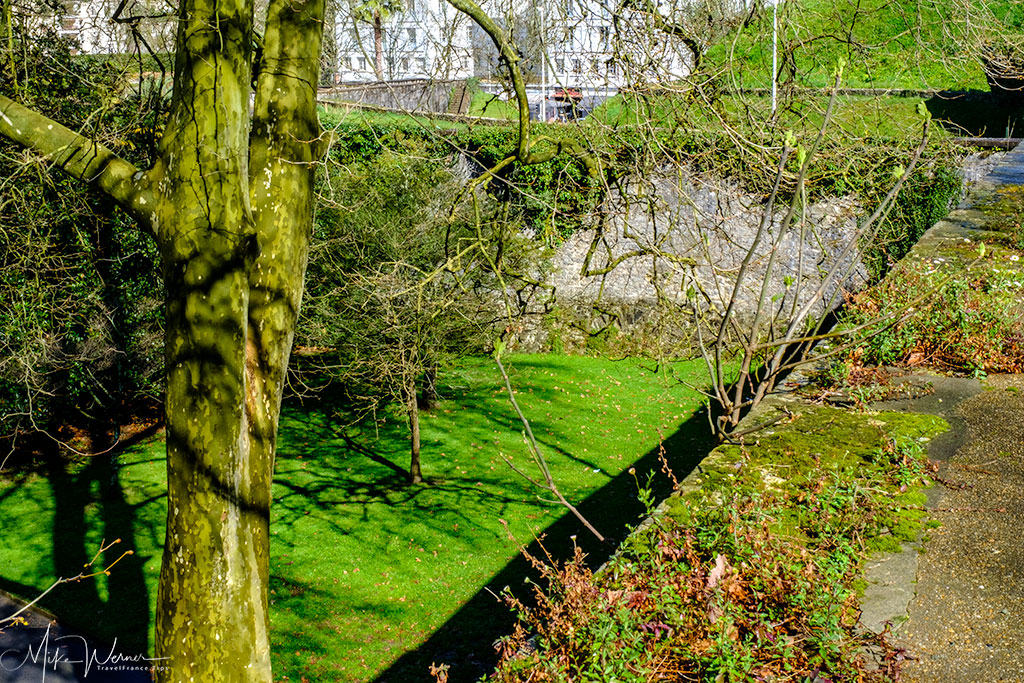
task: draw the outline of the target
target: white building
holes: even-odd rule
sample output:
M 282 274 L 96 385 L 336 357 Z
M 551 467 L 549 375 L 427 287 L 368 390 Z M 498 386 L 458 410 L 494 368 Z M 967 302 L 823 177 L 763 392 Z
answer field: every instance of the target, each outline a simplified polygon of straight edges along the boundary
M 547 85 L 598 90 L 614 89 L 644 82 L 665 82 L 683 78 L 689 73 L 690 55 L 682 42 L 653 26 L 649 18 L 634 12 L 620 12 L 618 21 L 613 20 L 612 6 L 602 0 L 533 0 L 515 14 L 505 10 L 517 25 L 512 33 L 524 56 L 523 63 L 533 80 Z M 495 70 L 498 54 L 488 47 L 489 53 L 483 60 L 478 52 L 476 64 L 478 77 Z M 510 0 L 492 0 L 485 8 L 496 13 L 501 12 L 500 5 Z
M 471 20 L 443 0 L 406 0 L 403 11 L 392 16 L 383 16 L 380 25 L 380 75 L 386 80 L 417 78 L 456 79 L 472 77 Z M 342 1 L 336 11 L 335 36 L 336 52 L 333 81 L 338 82 L 360 82 L 377 80 L 377 45 L 374 23 L 366 10 L 359 12 L 359 6 Z
M 34 12 L 34 19 L 42 23 L 53 23 L 61 35 L 76 40 L 83 54 L 117 54 L 140 51 L 144 54 L 151 51 L 160 54 L 165 54 L 173 51 L 175 20 L 175 12 L 171 5 L 157 0 L 86 0 L 65 3 L 63 16 L 58 16 L 44 3 L 39 3 L 39 9 Z
M 590 89 L 612 89 L 641 82 L 678 80 L 688 75 L 691 55 L 681 40 L 655 28 L 649 16 L 627 11 L 615 23 L 609 4 L 601 0 L 488 0 L 481 3 L 484 10 L 510 31 L 524 58 L 520 65 L 532 82 Z M 500 74 L 498 55 L 489 36 L 443 0 L 408 0 L 403 11 L 381 19 L 381 75 L 384 79 L 494 77 Z M 336 82 L 354 82 L 377 80 L 374 23 L 355 5 L 345 3 L 338 10 L 336 25 Z M 657 7 L 669 15 L 674 13 L 664 0 L 657 0 Z
M 610 90 L 646 82 L 663 82 L 681 79 L 688 74 L 691 56 L 682 41 L 654 27 L 648 14 L 618 10 L 618 21 L 614 21 L 612 9 L 619 5 L 600 0 L 483 0 L 480 5 L 501 25 L 509 29 L 524 58 L 519 64 L 530 81 L 550 87 Z M 501 76 L 497 53 L 489 37 L 467 17 L 443 0 L 393 0 L 396 11 L 387 13 L 387 0 L 334 0 L 333 45 L 329 35 L 325 41 L 324 81 L 337 83 L 418 78 L 453 79 L 476 77 L 487 79 Z M 172 52 L 174 21 L 169 4 L 159 0 L 82 0 L 69 4 L 59 30 L 79 41 L 83 52 L 96 54 L 146 50 L 138 41 L 139 36 L 154 53 Z M 653 0 L 662 16 L 675 17 L 680 12 L 667 2 L 689 3 L 693 0 Z M 372 7 L 385 7 L 379 26 L 379 66 Z M 120 23 L 111 19 L 120 5 Z

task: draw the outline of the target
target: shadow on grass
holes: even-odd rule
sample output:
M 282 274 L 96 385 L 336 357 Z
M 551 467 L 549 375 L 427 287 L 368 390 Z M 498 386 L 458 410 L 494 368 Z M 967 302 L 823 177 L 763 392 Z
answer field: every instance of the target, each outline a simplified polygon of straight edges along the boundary
M 147 558 L 136 549 L 136 507 L 127 501 L 119 476 L 119 467 L 115 452 L 94 456 L 81 468 L 65 457 L 55 444 L 42 458 L 39 473 L 44 475 L 52 497 L 53 520 L 50 541 L 54 576 L 69 577 L 101 571 L 116 561 L 117 565 L 106 578 L 105 597 L 94 577 L 60 585 L 40 601 L 39 606 L 58 615 L 62 622 L 89 636 L 112 642 L 116 639 L 121 651 L 146 654 L 149 650 L 150 600 L 143 568 Z M 0 577 L 0 590 L 27 598 L 33 598 L 40 590 Z M 99 534 L 108 546 L 107 552 L 99 553 L 99 548 L 90 545 L 90 530 L 98 527 Z M 99 524 L 88 519 L 98 513 Z
M 984 91 L 968 91 L 966 92 L 940 92 L 925 101 L 928 110 L 935 119 L 955 135 L 993 137 L 1024 137 L 1024 103 L 1020 98 L 1016 99 Z
M 523 579 L 539 577 L 521 553 L 495 576 L 420 647 L 405 654 L 376 679 L 374 683 L 426 682 L 434 680 L 427 671 L 432 663 L 450 665 L 449 682 L 456 683 L 476 681 L 491 671 L 498 661 L 494 645 L 497 639 L 511 633 L 515 622 L 514 615 L 495 597 L 508 585 L 519 598 L 528 598 L 531 591 Z M 582 514 L 607 536 L 606 543 L 600 543 L 568 512 L 544 531 L 542 548 L 535 540 L 526 550 L 535 557 L 549 556 L 558 561 L 571 557 L 575 543 L 587 554 L 589 564 L 593 569 L 604 563 L 646 511 L 637 498 L 637 482 L 627 469 L 578 505 Z M 688 420 L 658 448 L 651 450 L 632 465 L 641 477 L 647 472 L 657 472 L 650 482 L 656 501 L 665 498 L 672 490 L 671 480 L 661 472 L 660 451 L 664 448 L 664 457 L 676 477 L 681 479 L 694 469 L 715 444 L 709 430 L 706 413 L 701 411 Z
M 450 681 L 476 681 L 496 663 L 495 640 L 512 632 L 514 616 L 495 596 L 507 585 L 522 599 L 531 593 L 523 579 L 537 577 L 522 554 L 500 562 L 497 571 L 481 578 L 484 587 L 466 598 L 451 581 L 473 581 L 455 566 L 476 552 L 467 539 L 478 533 L 477 544 L 509 545 L 497 521 L 518 522 L 518 538 L 523 541 L 524 520 L 551 513 L 541 506 L 526 512 L 523 499 L 534 499 L 538 491 L 511 473 L 495 452 L 510 445 L 497 442 L 523 430 L 496 376 L 482 382 L 468 373 L 464 382 L 447 374 L 438 416 L 450 414 L 458 432 L 436 433 L 437 441 L 428 443 L 429 417 L 424 427 L 424 469 L 429 482 L 423 486 L 409 486 L 400 463 L 407 463 L 408 432 L 403 420 L 355 423 L 343 398 L 326 393 L 299 408 L 291 404 L 282 421 L 273 520 L 279 550 L 271 570 L 294 585 L 276 593 L 278 648 L 285 669 L 310 676 L 323 675 L 315 662 L 332 652 L 347 651 L 358 662 L 362 649 L 395 653 L 394 663 L 374 680 L 382 682 L 430 681 L 429 664 L 450 664 Z M 603 563 L 645 511 L 637 497 L 637 484 L 654 472 L 651 484 L 656 500 L 666 497 L 672 482 L 661 471 L 660 450 L 678 479 L 689 473 L 714 445 L 705 412 L 694 413 L 659 447 L 630 463 L 621 461 L 607 473 L 597 452 L 587 453 L 587 440 L 617 439 L 613 448 L 627 454 L 630 429 L 608 430 L 601 420 L 578 419 L 592 411 L 613 422 L 630 424 L 633 405 L 625 402 L 651 400 L 645 390 L 613 396 L 582 373 L 575 382 L 562 375 L 548 382 L 546 370 L 565 373 L 560 357 L 518 358 L 510 369 L 512 383 L 543 449 L 564 472 L 585 473 L 563 487 L 567 496 L 609 540 L 599 544 L 574 516 L 564 511 L 543 530 L 544 548 L 533 542 L 527 550 L 534 556 L 565 560 L 578 542 L 594 567 Z M 382 620 L 362 623 L 360 630 L 316 600 L 299 602 L 306 588 L 316 591 L 333 572 L 335 585 L 343 567 L 367 569 L 372 560 L 353 561 L 343 554 L 328 562 L 332 549 L 326 549 L 316 557 L 325 569 L 292 575 L 287 566 L 310 561 L 303 549 L 316 530 L 351 537 L 361 558 L 399 557 L 406 539 L 422 538 L 425 526 L 440 538 L 455 536 L 456 542 L 441 551 L 453 569 L 441 584 L 406 588 L 411 599 L 399 606 L 391 601 L 406 592 L 390 594 L 393 588 L 364 584 L 364 590 L 334 598 L 349 610 L 376 616 L 396 608 L 409 622 L 429 619 L 445 591 L 461 607 L 437 629 L 422 634 L 426 641 L 414 650 L 403 650 L 416 629 L 387 633 Z M 574 447 L 561 443 L 568 421 L 573 424 Z M 407 516 L 382 515 L 380 505 L 408 510 Z M 345 665 L 348 675 L 374 666 Z M 449 447 L 461 448 L 457 459 L 444 456 Z M 435 594 L 433 600 L 415 596 L 424 589 Z M 573 494 L 572 486 L 582 486 L 592 494 Z M 461 420 L 459 413 L 471 407 L 473 415 Z M 338 647 L 324 648 L 323 638 L 333 640 Z

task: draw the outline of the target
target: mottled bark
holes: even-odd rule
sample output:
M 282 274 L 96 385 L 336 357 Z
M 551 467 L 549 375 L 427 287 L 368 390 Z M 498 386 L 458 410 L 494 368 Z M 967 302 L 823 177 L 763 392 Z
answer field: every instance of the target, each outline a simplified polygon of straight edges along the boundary
M 250 113 L 253 8 L 251 0 L 183 0 L 179 15 L 174 92 L 169 117 L 153 169 L 143 172 L 98 144 L 10 100 L 0 96 L 0 134 L 44 154 L 64 170 L 109 194 L 155 237 L 161 251 L 167 296 L 165 329 L 168 520 L 158 596 L 155 649 L 161 659 L 158 681 L 271 681 L 267 604 L 271 479 L 282 389 L 301 293 L 313 213 L 313 166 L 319 151 L 315 98 L 324 0 L 273 0 L 268 13 L 263 69 L 258 81 L 254 113 Z
M 271 681 L 267 592 L 269 572 L 269 515 L 276 434 L 284 377 L 300 300 L 313 213 L 312 185 L 319 130 L 314 107 L 323 1 L 275 0 L 269 9 L 251 130 L 249 114 L 252 6 L 221 1 L 212 14 L 190 2 L 182 6 L 175 94 L 171 115 L 174 135 L 164 135 L 167 186 L 177 188 L 175 228 L 162 242 L 168 295 L 167 338 L 168 527 L 157 612 L 157 656 L 169 658 L 171 674 L 157 680 Z M 186 146 L 175 137 L 204 139 L 204 145 Z
M 116 201 L 144 227 L 150 230 L 152 211 L 156 204 L 155 190 L 148 175 L 142 173 L 132 164 L 118 157 L 106 147 L 69 129 L 62 125 L 17 103 L 0 94 L 0 135 L 32 149 L 49 158 L 53 165 L 103 191 Z
M 255 102 L 250 112 L 253 0 L 182 0 L 179 7 L 174 96 L 154 167 L 141 171 L 107 148 L 0 95 L 0 134 L 50 158 L 57 167 L 110 195 L 155 238 L 161 251 L 166 293 L 165 329 L 168 520 L 157 602 L 155 653 L 160 660 L 157 681 L 272 682 L 268 629 L 269 516 L 275 445 L 283 384 L 301 295 L 314 209 L 313 172 L 321 148 L 315 101 L 325 0 L 270 0 Z M 420 481 L 418 411 L 413 377 L 409 400 L 412 445 L 411 480 Z M 449 0 L 478 19 L 484 15 L 471 0 Z

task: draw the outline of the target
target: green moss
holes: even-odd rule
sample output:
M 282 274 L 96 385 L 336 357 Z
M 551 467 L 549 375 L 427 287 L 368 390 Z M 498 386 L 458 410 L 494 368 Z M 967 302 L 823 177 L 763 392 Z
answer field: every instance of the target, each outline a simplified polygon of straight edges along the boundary
M 873 461 L 873 454 L 894 434 L 910 439 L 926 438 L 944 430 L 947 424 L 940 418 L 926 415 L 889 412 L 872 415 L 855 413 L 835 408 L 819 406 L 802 408 L 796 420 L 770 432 L 760 432 L 747 439 L 746 443 L 720 446 L 703 462 L 701 478 L 702 488 L 687 495 L 692 500 L 726 491 L 747 490 L 758 492 L 774 490 L 793 492 L 825 472 L 833 477 L 852 476 L 864 465 Z
M 717 509 L 729 503 L 743 505 L 753 500 L 764 513 L 773 534 L 812 546 L 831 537 L 857 537 L 869 552 L 899 552 L 902 544 L 916 540 L 925 524 L 925 460 L 920 444 L 949 427 L 943 419 L 929 415 L 888 412 L 868 414 L 821 406 L 807 406 L 790 422 L 747 438 L 744 443 L 721 445 L 702 463 L 700 474 L 685 485 L 683 491 L 665 503 L 666 517 L 682 526 L 706 519 L 706 509 Z
M 668 661 L 693 673 L 694 679 L 713 680 L 726 670 L 733 680 L 747 680 L 766 670 L 785 670 L 800 680 L 827 669 L 835 680 L 860 680 L 863 664 L 856 654 L 857 598 L 867 587 L 859 572 L 869 551 L 899 551 L 903 543 L 916 539 L 923 525 L 927 463 L 920 442 L 947 428 L 945 421 L 931 416 L 885 412 L 868 414 L 820 406 L 788 406 L 801 412 L 785 423 L 714 450 L 661 509 L 665 512 L 627 541 L 608 567 L 595 577 L 595 591 L 578 591 L 580 578 L 570 566 L 552 578 L 551 602 L 543 615 L 531 614 L 524 630 L 542 633 L 539 656 L 523 670 L 500 669 L 492 681 L 527 681 L 542 664 L 548 672 L 560 671 L 566 680 L 657 679 L 665 674 L 659 663 Z M 771 406 L 748 418 L 757 424 L 773 417 Z M 642 635 L 657 625 L 673 633 Z M 623 675 L 609 675 L 609 666 L 619 666 Z M 625 592 L 632 596 L 625 607 L 620 598 Z
M 978 205 L 978 209 L 987 217 L 986 227 L 999 233 L 995 238 L 1000 244 L 1016 250 L 1024 249 L 1024 185 L 1012 185 L 1002 187 L 988 200 Z
M 943 419 L 929 415 L 888 412 L 868 414 L 821 406 L 808 406 L 789 423 L 747 438 L 744 443 L 719 446 L 703 463 L 699 474 L 685 484 L 681 492 L 666 502 L 666 517 L 679 525 L 691 525 L 706 517 L 706 510 L 753 501 L 763 511 L 774 534 L 812 544 L 825 537 L 846 534 L 860 537 L 868 551 L 898 552 L 902 543 L 916 541 L 925 523 L 924 457 L 919 444 L 949 427 Z

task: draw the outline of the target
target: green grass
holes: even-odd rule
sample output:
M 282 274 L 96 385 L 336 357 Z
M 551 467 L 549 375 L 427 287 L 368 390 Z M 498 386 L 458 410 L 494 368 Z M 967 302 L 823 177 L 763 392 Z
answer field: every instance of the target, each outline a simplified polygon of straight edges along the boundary
M 473 94 L 468 113 L 469 116 L 476 116 L 514 120 L 518 120 L 519 112 L 517 107 L 505 100 L 501 99 L 494 95 L 482 91 L 478 91 Z
M 485 663 L 493 654 L 489 643 L 508 628 L 512 619 L 482 588 L 521 585 L 526 569 L 503 525 L 524 545 L 547 528 L 547 546 L 563 554 L 576 542 L 594 547 L 582 527 L 559 507 L 537 501 L 537 491 L 509 470 L 501 453 L 529 469 L 520 430 L 491 360 L 471 360 L 441 378 L 442 406 L 422 418 L 425 485 L 409 487 L 398 470 L 407 463 L 405 422 L 389 414 L 381 423 L 343 430 L 324 407 L 288 406 L 282 418 L 272 523 L 271 606 L 275 671 L 281 680 L 367 681 L 388 671 L 387 681 L 429 680 L 424 671 L 431 660 L 456 662 L 452 680 L 473 680 L 483 671 L 457 663 L 471 656 Z M 0 494 L 0 516 L 7 531 L 0 542 L 0 588 L 29 598 L 57 575 L 72 575 L 89 560 L 102 540 L 123 539 L 103 558 L 109 563 L 125 546 L 136 549 L 106 576 L 58 588 L 45 604 L 68 621 L 137 649 L 148 648 L 165 513 L 163 443 L 157 438 L 127 450 L 115 459 L 95 458 L 75 463 L 56 461 L 36 472 L 7 476 Z M 623 525 L 637 520 L 636 480 L 625 471 L 635 463 L 642 481 L 645 469 L 659 469 L 653 450 L 664 437 L 668 456 L 679 468 L 707 449 L 706 420 L 693 417 L 700 404 L 695 393 L 631 362 L 562 356 L 514 356 L 510 360 L 513 385 L 562 489 L 606 534 L 621 536 Z M 677 372 L 694 383 L 703 382 L 700 363 L 678 365 Z
M 762 95 L 722 96 L 715 111 L 682 96 L 664 95 L 638 97 L 634 95 L 616 95 L 600 105 L 587 120 L 593 123 L 615 126 L 645 125 L 655 120 L 666 126 L 679 125 L 706 128 L 720 127 L 722 119 L 749 135 L 763 135 L 766 122 L 772 118 L 770 98 Z M 922 119 L 917 107 L 924 101 L 920 98 L 887 97 L 837 96 L 832 119 L 832 135 L 841 130 L 846 138 L 888 138 L 903 139 L 920 135 Z M 799 133 L 814 134 L 820 128 L 829 100 L 826 92 L 815 94 L 807 93 L 781 108 L 774 127 L 778 132 L 789 130 Z
M 981 21 L 980 4 L 972 3 L 975 13 L 971 35 L 966 35 L 967 22 L 960 17 L 954 5 L 933 0 L 898 1 L 872 0 L 856 3 L 835 3 L 828 0 L 810 0 L 799 3 L 783 3 L 779 9 L 780 78 L 802 86 L 823 87 L 831 84 L 835 67 L 842 60 L 846 63 L 844 85 L 851 87 L 927 89 L 988 89 L 980 61 L 972 53 L 984 28 L 974 22 Z M 769 87 L 771 82 L 772 46 L 772 12 L 764 10 L 755 21 L 711 47 L 706 58 L 708 64 L 727 72 L 725 87 Z M 1012 9 L 1014 3 L 992 2 L 993 13 L 983 20 L 995 30 L 1008 19 L 1012 22 L 1019 21 L 1019 12 Z
M 373 126 L 407 125 L 413 123 L 422 126 L 425 131 L 442 130 L 462 130 L 466 128 L 466 124 L 442 119 L 396 112 L 390 112 L 360 109 L 355 107 L 347 108 L 344 104 L 320 106 L 320 119 L 323 126 L 329 129 L 341 124 L 351 124 Z

